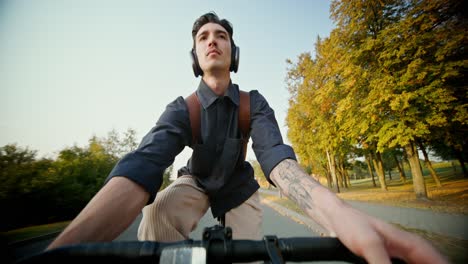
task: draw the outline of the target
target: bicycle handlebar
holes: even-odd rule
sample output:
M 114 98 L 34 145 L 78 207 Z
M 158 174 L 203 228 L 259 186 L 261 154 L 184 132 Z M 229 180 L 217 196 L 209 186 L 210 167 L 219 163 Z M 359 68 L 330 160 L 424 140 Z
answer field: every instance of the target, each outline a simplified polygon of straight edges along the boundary
M 117 263 L 159 263 L 162 254 L 169 249 L 187 248 L 191 249 L 200 247 L 206 249 L 206 255 L 207 263 L 221 263 L 267 261 L 274 263 L 284 263 L 284 261 L 345 261 L 353 263 L 367 263 L 364 259 L 354 254 L 336 238 L 328 237 L 307 237 L 277 238 L 273 236 L 265 236 L 263 240 L 232 240 L 230 230 L 221 229 L 227 239 L 221 238 L 205 231 L 203 235 L 203 240 L 185 240 L 180 242 L 166 243 L 147 241 L 129 241 L 98 243 L 87 243 L 61 247 L 41 253 L 19 261 L 18 264 L 46 263 L 78 263 L 82 264 L 88 261 L 99 261 Z M 392 259 L 392 263 L 405 263 L 398 259 Z

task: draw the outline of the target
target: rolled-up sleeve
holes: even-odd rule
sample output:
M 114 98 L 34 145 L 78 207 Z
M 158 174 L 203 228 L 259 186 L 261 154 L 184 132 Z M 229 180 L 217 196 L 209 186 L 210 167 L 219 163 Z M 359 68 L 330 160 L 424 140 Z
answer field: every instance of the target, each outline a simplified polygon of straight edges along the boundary
M 251 100 L 251 127 L 251 135 L 253 143 L 252 146 L 257 159 L 263 171 L 265 176 L 270 183 L 274 184 L 270 179 L 270 174 L 274 167 L 284 159 L 292 159 L 296 160 L 296 157 L 292 147 L 283 143 L 283 139 L 276 120 L 273 109 L 271 109 L 266 100 L 259 92 L 254 90 L 250 92 Z
M 130 179 L 143 187 L 150 195 L 149 204 L 153 201 L 162 183 L 162 177 L 165 169 L 173 163 L 176 156 L 188 145 L 191 138 L 190 122 L 187 107 L 183 98 L 179 97 L 168 105 L 156 124 L 143 138 L 137 149 L 127 154 L 118 162 L 110 173 L 105 182 L 106 183 L 113 177 L 118 176 L 122 176 Z

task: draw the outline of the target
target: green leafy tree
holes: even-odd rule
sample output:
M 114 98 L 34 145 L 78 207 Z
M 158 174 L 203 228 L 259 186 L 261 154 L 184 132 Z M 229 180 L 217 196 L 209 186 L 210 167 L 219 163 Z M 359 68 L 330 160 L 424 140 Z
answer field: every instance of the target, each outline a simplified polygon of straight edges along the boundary
M 384 76 L 392 98 L 390 102 L 391 109 L 397 113 L 398 121 L 382 130 L 382 134 L 387 134 L 382 143 L 402 146 L 409 143 L 406 147 L 407 151 L 416 153 L 411 160 L 414 180 L 421 182 L 419 172 L 416 167 L 419 166 L 419 157 L 416 161 L 417 151 L 410 150 L 423 140 L 430 140 L 435 131 L 442 131 L 456 124 L 466 124 L 466 92 L 464 97 L 457 96 L 460 81 L 465 79 L 464 75 L 467 63 L 466 56 L 462 50 L 467 41 L 466 34 L 462 33 L 466 30 L 466 22 L 459 10 L 460 6 L 459 1 L 410 1 L 406 16 L 397 23 L 385 29 L 380 42 L 387 48 L 380 54 L 379 60 L 390 73 Z M 417 196 L 425 197 L 422 188 L 415 185 Z M 399 131 L 404 131 L 404 135 L 397 135 Z M 437 177 L 433 174 L 434 179 L 438 182 Z
M 118 133 L 115 129 L 111 130 L 107 135 L 107 137 L 100 139 L 100 141 L 104 148 L 107 153 L 108 154 L 117 158 L 121 158 L 124 155 L 136 149 L 138 145 L 136 137 L 136 132 L 133 128 L 128 128 L 122 135 Z
M 407 179 L 401 163 L 403 159 L 395 155 L 382 158 L 389 150 L 403 149 L 411 169 L 416 197 L 427 198 L 427 192 L 421 168 L 417 149 L 419 142 L 435 145 L 435 141 L 444 139 L 444 144 L 451 147 L 457 155 L 466 176 L 466 169 L 463 164 L 467 145 L 462 134 L 467 131 L 467 114 L 466 81 L 467 63 L 465 45 L 468 41 L 466 36 L 467 20 L 459 1 L 399 0 L 369 1 L 363 0 L 332 1 L 331 15 L 337 26 L 326 39 L 317 39 L 314 58 L 308 53 L 300 54 L 297 64 L 288 61 L 290 65 L 286 79 L 290 95 L 287 123 L 289 127 L 288 135 L 301 161 L 314 169 L 321 168 L 313 164 L 320 164 L 322 160 L 326 160 L 328 172 L 339 190 L 339 176 L 347 177 L 342 165 L 358 145 L 367 151 L 366 159 L 374 165 L 382 189 L 386 190 L 384 168 L 398 167 L 402 180 Z
M 13 143 L 0 148 L 0 179 L 2 183 L 0 190 L 0 198 L 3 199 L 10 196 L 27 192 L 31 190 L 31 177 L 33 177 L 33 171 L 36 153 L 36 151 L 29 150 L 28 148 L 22 148 Z
M 336 191 L 339 192 L 339 184 L 343 181 L 339 180 L 340 172 L 344 172 L 340 166 L 340 157 L 347 156 L 349 141 L 336 124 L 336 107 L 337 103 L 343 95 L 338 88 L 341 81 L 340 74 L 336 74 L 334 65 L 339 64 L 340 58 L 336 57 L 337 51 L 336 38 L 322 40 L 318 38 L 316 46 L 316 59 L 312 59 L 309 53 L 301 54 L 298 58 L 298 62 L 294 64 L 289 60 L 290 67 L 288 71 L 287 82 L 290 93 L 289 108 L 286 122 L 289 126 L 288 135 L 302 163 L 312 165 L 313 170 L 322 169 L 325 162 L 326 166 L 325 173 L 330 187 L 332 180 Z M 321 171 L 314 171 L 318 175 Z
M 432 141 L 429 146 L 430 149 L 439 157 L 445 160 L 458 160 L 462 169 L 464 177 L 468 177 L 468 171 L 465 165 L 465 162 L 468 158 L 468 153 L 463 153 L 460 151 L 455 147 L 446 143 L 445 143 L 444 139 L 439 141 Z
M 419 148 L 423 154 L 424 160 L 425 165 L 429 171 L 431 176 L 438 187 L 442 187 L 442 185 L 440 179 L 438 175 L 432 166 L 432 164 L 430 160 L 429 161 L 429 156 L 427 152 L 426 148 L 422 142 L 422 140 L 418 140 L 417 143 L 419 147 Z
M 88 145 L 84 147 L 74 146 L 62 149 L 55 160 L 43 158 L 37 160 L 36 155 L 37 151 L 21 147 L 15 144 L 6 145 L 0 148 L 0 179 L 3 183 L 0 187 L 0 204 L 6 213 L 2 220 L 1 231 L 33 224 L 41 224 L 55 221 L 71 219 L 76 216 L 92 197 L 102 186 L 106 178 L 117 161 L 122 150 L 128 151 L 135 147 L 135 132 L 129 129 L 121 140 L 117 133 L 111 132 L 108 138 L 99 138 L 94 136 L 89 139 Z M 124 143 L 125 147 L 118 146 Z
M 173 170 L 173 165 L 171 165 L 164 171 L 163 176 L 163 181 L 159 190 L 160 191 L 164 189 L 168 186 L 173 182 L 173 179 L 171 179 L 172 174 Z
M 430 138 L 432 131 L 446 127 L 450 127 L 452 123 L 466 123 L 466 95 L 457 97 L 453 83 L 459 84 L 466 71 L 466 55 L 459 50 L 466 42 L 465 30 L 466 22 L 455 9 L 458 1 L 368 1 L 352 0 L 350 1 L 334 1 L 332 5 L 332 13 L 342 33 L 343 43 L 348 50 L 347 56 L 349 63 L 345 64 L 349 71 L 344 70 L 345 87 L 348 92 L 348 100 L 343 100 L 338 107 L 338 116 L 347 121 L 347 126 L 351 132 L 356 128 L 361 129 L 360 134 L 366 135 L 366 141 L 370 143 L 375 142 L 378 152 L 382 153 L 385 149 L 399 146 L 404 148 L 410 161 L 416 196 L 422 198 L 428 197 L 419 162 L 418 152 L 416 148 L 417 140 Z M 361 98 L 356 104 L 356 94 Z M 457 59 L 454 54 L 460 55 Z
M 37 160 L 36 155 L 37 151 L 21 147 L 15 144 L 9 144 L 0 148 L 0 179 L 3 183 L 0 187 L 0 205 L 4 212 L 0 229 L 2 231 L 22 226 L 39 223 L 43 220 L 44 212 L 48 213 L 47 208 L 50 204 L 51 198 L 51 190 L 57 179 L 49 174 L 49 169 L 52 165 L 52 161 L 44 158 Z
M 262 188 L 266 188 L 270 189 L 271 185 L 266 178 L 260 165 L 258 161 L 256 160 L 249 160 L 249 162 L 252 166 L 254 170 L 254 174 L 255 178 L 261 187 Z

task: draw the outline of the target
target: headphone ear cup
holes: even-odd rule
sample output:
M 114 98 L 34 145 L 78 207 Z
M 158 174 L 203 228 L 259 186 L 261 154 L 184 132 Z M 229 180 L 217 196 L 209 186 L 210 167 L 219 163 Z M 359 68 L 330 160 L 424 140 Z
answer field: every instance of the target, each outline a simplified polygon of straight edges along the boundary
M 194 49 L 193 48 L 190 52 L 190 56 L 192 61 L 192 67 L 195 77 L 202 76 L 203 76 L 203 72 L 200 66 L 199 65 L 198 59 L 196 53 Z
M 239 65 L 240 55 L 240 50 L 238 46 L 234 46 L 233 50 L 232 48 L 231 60 L 230 71 L 237 73 Z

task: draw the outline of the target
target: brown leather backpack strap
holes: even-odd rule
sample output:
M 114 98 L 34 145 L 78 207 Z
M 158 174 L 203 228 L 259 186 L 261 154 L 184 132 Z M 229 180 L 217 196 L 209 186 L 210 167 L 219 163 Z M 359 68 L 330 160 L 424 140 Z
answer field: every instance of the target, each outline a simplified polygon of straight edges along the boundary
M 198 97 L 194 91 L 192 94 L 185 99 L 188 108 L 189 114 L 190 122 L 192 133 L 192 146 L 200 141 L 200 125 L 201 127 L 200 118 L 200 105 L 201 105 Z
M 247 92 L 239 90 L 240 101 L 239 106 L 239 125 L 242 135 L 243 140 L 244 138 L 243 147 L 243 161 L 246 158 L 247 146 L 250 135 L 249 136 L 250 130 L 250 96 L 249 92 Z

